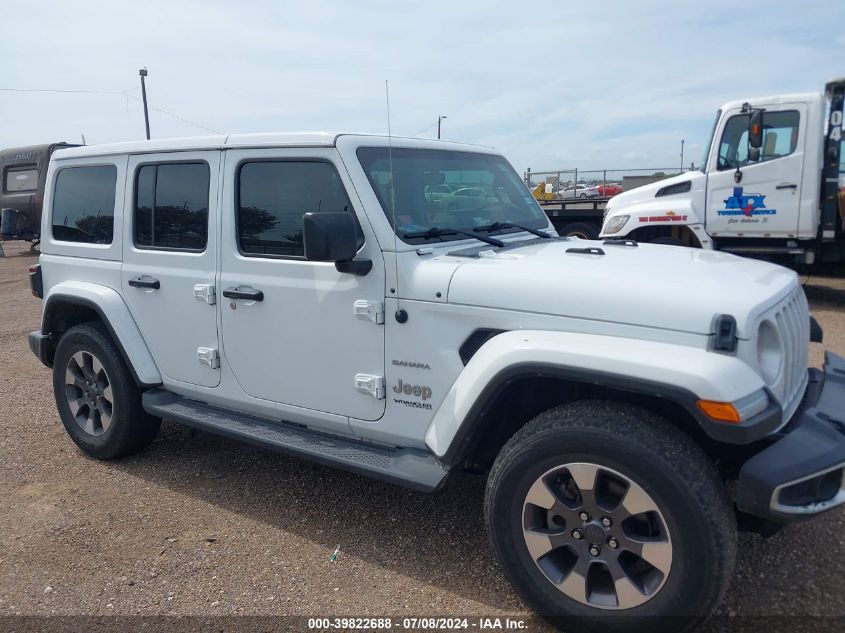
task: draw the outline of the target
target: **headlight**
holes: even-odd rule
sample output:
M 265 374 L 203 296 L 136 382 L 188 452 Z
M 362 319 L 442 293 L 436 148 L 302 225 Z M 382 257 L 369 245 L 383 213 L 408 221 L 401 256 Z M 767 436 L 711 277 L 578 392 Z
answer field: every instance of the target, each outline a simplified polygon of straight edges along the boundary
M 629 215 L 620 215 L 614 217 L 610 219 L 606 226 L 604 230 L 605 233 L 611 234 L 619 232 L 624 226 L 627 222 L 630 217 Z
M 772 387 L 779 379 L 782 371 L 783 361 L 783 342 L 779 331 L 771 321 L 765 320 L 760 325 L 757 337 L 757 360 L 760 373 L 767 386 Z

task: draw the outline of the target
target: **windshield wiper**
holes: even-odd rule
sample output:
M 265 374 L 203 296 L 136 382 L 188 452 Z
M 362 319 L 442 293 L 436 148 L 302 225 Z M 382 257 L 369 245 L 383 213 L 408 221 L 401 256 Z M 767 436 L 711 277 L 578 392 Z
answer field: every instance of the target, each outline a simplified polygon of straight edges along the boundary
M 486 231 L 490 232 L 502 229 L 513 228 L 528 232 L 539 237 L 548 239 L 552 236 L 546 233 L 536 229 L 534 229 L 510 222 L 495 222 L 488 225 L 485 225 L 474 228 L 474 231 Z
M 491 237 L 479 235 L 471 232 L 459 229 L 437 227 L 433 227 L 424 231 L 405 233 L 401 236 L 405 238 L 435 238 L 448 235 L 462 235 L 473 238 L 494 246 L 502 247 L 506 244 L 500 240 Z

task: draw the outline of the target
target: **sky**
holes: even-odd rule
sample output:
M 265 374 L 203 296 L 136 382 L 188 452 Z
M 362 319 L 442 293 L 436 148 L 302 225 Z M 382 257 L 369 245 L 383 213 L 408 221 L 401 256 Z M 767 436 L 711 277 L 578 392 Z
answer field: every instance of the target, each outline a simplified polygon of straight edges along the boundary
M 151 131 L 154 138 L 245 132 L 314 130 L 387 133 L 385 81 L 389 84 L 391 132 L 396 136 L 436 137 L 438 115 L 444 115 L 442 138 L 497 147 L 520 170 L 664 168 L 680 165 L 680 140 L 685 139 L 684 163 L 699 162 L 717 107 L 727 100 L 791 92 L 822 91 L 825 80 L 845 74 L 845 3 L 841 0 L 789 2 L 700 0 L 696 2 L 602 1 L 589 3 L 491 0 L 219 1 L 214 0 L 70 1 L 3 2 L 0 41 L 0 148 L 58 141 L 100 143 L 144 138 L 144 125 L 138 69 L 146 66 Z M 22 90 L 59 90 L 96 92 L 26 92 Z

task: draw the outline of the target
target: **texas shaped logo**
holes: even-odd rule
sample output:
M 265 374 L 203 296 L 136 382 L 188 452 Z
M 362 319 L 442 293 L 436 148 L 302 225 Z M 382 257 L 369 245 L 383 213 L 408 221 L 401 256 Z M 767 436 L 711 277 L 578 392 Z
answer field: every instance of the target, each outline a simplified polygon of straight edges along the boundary
M 774 215 L 776 211 L 765 207 L 765 202 L 766 195 L 757 193 L 743 194 L 743 187 L 739 186 L 733 188 L 733 195 L 724 200 L 726 210 L 717 212 L 720 215 L 744 215 L 747 217 L 751 217 L 755 215 Z

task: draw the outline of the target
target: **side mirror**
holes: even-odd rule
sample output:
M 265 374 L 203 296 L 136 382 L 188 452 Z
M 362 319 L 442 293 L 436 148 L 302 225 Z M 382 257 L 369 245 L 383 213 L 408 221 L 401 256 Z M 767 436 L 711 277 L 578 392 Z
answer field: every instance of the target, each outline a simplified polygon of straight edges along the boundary
M 763 111 L 759 109 L 756 109 L 751 111 L 749 118 L 748 143 L 750 148 L 758 149 L 762 147 L 763 143 Z
M 367 274 L 372 267 L 372 261 L 352 261 L 358 250 L 358 233 L 354 215 L 347 212 L 307 212 L 303 217 L 304 248 L 306 259 L 314 261 L 334 262 L 338 271 L 361 275 Z

